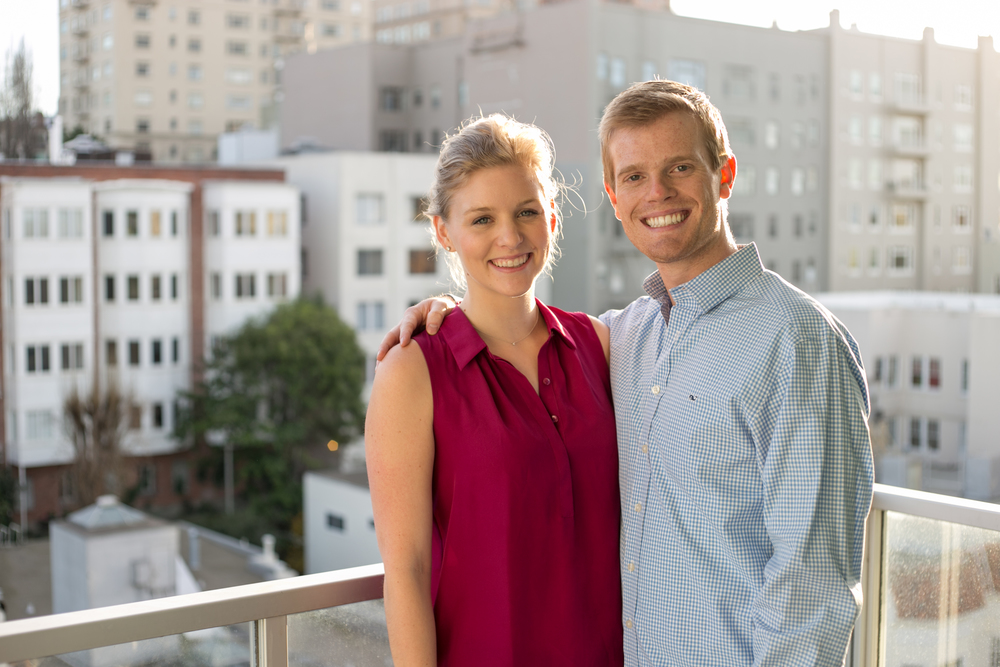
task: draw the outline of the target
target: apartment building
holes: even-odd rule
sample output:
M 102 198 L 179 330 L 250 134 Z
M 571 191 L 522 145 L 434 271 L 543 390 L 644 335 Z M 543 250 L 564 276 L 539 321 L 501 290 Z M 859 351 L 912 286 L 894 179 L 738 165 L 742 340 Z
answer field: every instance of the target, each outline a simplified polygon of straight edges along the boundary
M 808 290 L 826 288 L 827 110 L 825 39 L 821 34 L 784 32 L 684 18 L 664 10 L 597 2 L 563 2 L 505 14 L 476 22 L 464 35 L 423 44 L 365 44 L 290 58 L 285 71 L 288 103 L 283 110 L 281 144 L 288 147 L 308 137 L 320 145 L 347 150 L 434 151 L 444 133 L 474 114 L 502 111 L 539 124 L 554 137 L 558 167 L 568 182 L 576 182 L 576 194 L 567 198 L 563 257 L 556 269 L 552 295 L 554 305 L 593 312 L 624 305 L 641 293 L 641 282 L 654 266 L 629 243 L 604 196 L 596 128 L 605 104 L 632 82 L 659 76 L 687 81 L 706 90 L 727 119 L 741 170 L 729 214 L 739 240 L 757 240 L 766 264 Z M 333 91 L 352 90 L 350 105 Z
M 729 218 L 737 242 L 756 241 L 765 264 L 804 290 L 891 288 L 995 291 L 1000 275 L 997 189 L 990 187 L 1000 176 L 1000 118 L 989 111 L 997 90 L 996 52 L 987 38 L 974 50 L 936 45 L 928 35 L 921 43 L 841 29 L 836 11 L 827 29 L 792 32 L 679 17 L 666 8 L 583 0 L 534 6 L 469 23 L 464 34 L 419 44 L 402 42 L 364 44 L 290 58 L 285 71 L 288 99 L 281 120 L 281 146 L 309 141 L 335 149 L 433 152 L 444 133 L 474 114 L 501 111 L 539 124 L 553 136 L 561 173 L 578 183 L 576 207 L 568 206 L 564 256 L 555 274 L 554 304 L 594 312 L 626 304 L 641 293 L 641 281 L 653 266 L 629 244 L 604 197 L 596 128 L 605 104 L 632 82 L 661 76 L 703 88 L 723 113 L 739 167 Z M 947 157 L 930 159 L 931 147 L 916 152 L 941 175 L 940 216 L 956 216 L 960 223 L 941 222 L 942 247 L 920 246 L 927 258 L 943 258 L 925 272 L 942 277 L 934 283 L 897 279 L 895 265 L 908 250 L 896 251 L 904 234 L 890 225 L 890 213 L 923 210 L 927 193 L 917 189 L 883 185 L 878 189 L 855 190 L 857 165 L 882 164 L 880 174 L 912 168 L 912 150 L 890 139 L 917 120 L 938 127 L 930 107 L 914 112 L 911 102 L 896 103 L 895 86 L 915 73 L 928 90 L 972 96 L 973 111 L 941 101 L 940 133 L 948 133 Z M 876 79 L 886 90 L 876 104 L 850 90 L 863 68 L 864 87 Z M 878 273 L 848 268 L 848 258 L 878 253 Z M 868 146 L 869 120 L 876 111 L 886 138 L 876 147 Z M 877 235 L 860 223 L 876 206 L 880 210 Z M 974 185 L 956 193 L 950 179 L 969 175 Z M 929 70 L 915 68 L 927 52 L 935 63 Z M 859 114 L 864 116 L 860 145 L 855 145 Z M 867 116 L 853 107 L 873 104 Z M 922 257 L 914 245 L 912 267 Z M 954 149 L 954 136 L 961 138 L 963 150 Z M 873 53 L 854 48 L 855 39 Z M 866 240 L 879 238 L 877 251 Z
M 404 309 L 428 296 L 449 290 L 449 273 L 443 256 L 435 254 L 428 221 L 422 214 L 423 201 L 432 183 L 436 155 L 340 151 L 286 156 L 274 163 L 286 172 L 288 181 L 302 192 L 304 202 L 302 239 L 303 291 L 307 294 L 319 293 L 357 333 L 357 340 L 367 355 L 366 398 L 370 390 L 377 349 L 385 332 L 401 318 Z
M 830 236 L 830 290 L 891 289 L 1000 293 L 1000 190 L 997 186 L 1000 167 L 1000 58 L 990 37 L 981 37 L 975 50 L 936 44 L 932 29 L 926 29 L 922 40 L 903 40 L 832 28 L 829 32 L 831 121 Z
M 877 482 L 984 500 L 1000 499 L 1000 414 L 996 409 L 996 399 L 1000 394 L 1000 347 L 1000 296 L 928 292 L 855 292 L 819 294 L 817 298 L 846 324 L 857 339 L 865 365 L 872 400 L 872 440 L 877 462 Z
M 27 519 L 32 522 L 60 514 L 75 504 L 68 468 L 76 455 L 62 423 L 63 401 L 74 387 L 83 393 L 113 382 L 134 400 L 124 447 L 135 473 L 142 505 L 172 506 L 184 499 L 198 501 L 214 491 L 194 478 L 187 450 L 170 435 L 177 418 L 177 391 L 190 389 L 213 337 L 229 333 L 248 318 L 264 314 L 282 300 L 295 297 L 300 291 L 299 193 L 278 170 L 257 170 L 95 166 L 56 167 L 0 164 L 0 253 L 2 257 L 0 359 L 3 388 L 0 409 L 3 462 L 16 467 L 27 490 Z
M 117 149 L 133 150 L 160 163 L 199 163 L 213 161 L 216 137 L 224 131 L 247 125 L 266 128 L 274 124 L 283 95 L 281 78 L 285 57 L 300 51 L 310 52 L 369 39 L 371 5 L 364 0 L 105 0 L 59 0 L 60 60 L 61 89 L 59 108 L 68 129 L 79 127 Z

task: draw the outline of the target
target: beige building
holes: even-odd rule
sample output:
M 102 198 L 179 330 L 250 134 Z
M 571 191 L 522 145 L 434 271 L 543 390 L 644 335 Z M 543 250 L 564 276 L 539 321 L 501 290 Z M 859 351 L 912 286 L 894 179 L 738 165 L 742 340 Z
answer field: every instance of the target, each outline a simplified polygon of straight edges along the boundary
M 216 137 L 222 132 L 247 125 L 264 128 L 274 124 L 283 93 L 281 79 L 285 58 L 292 53 L 324 49 L 370 38 L 370 2 L 360 0 L 60 0 L 60 109 L 69 130 L 78 127 L 105 140 L 111 147 L 136 151 L 138 157 L 150 154 L 156 162 L 196 163 L 214 160 Z
M 932 29 L 926 29 L 922 41 L 904 40 L 833 28 L 829 29 L 831 124 L 830 147 L 830 288 L 835 290 L 886 289 L 1000 293 L 1000 190 L 997 186 L 1000 164 L 1000 58 L 990 37 L 981 37 L 976 50 L 936 44 Z

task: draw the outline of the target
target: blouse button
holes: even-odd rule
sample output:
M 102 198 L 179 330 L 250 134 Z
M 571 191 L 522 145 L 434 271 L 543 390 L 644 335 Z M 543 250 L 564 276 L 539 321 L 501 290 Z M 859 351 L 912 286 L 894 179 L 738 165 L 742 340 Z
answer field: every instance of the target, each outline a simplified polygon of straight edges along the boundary
M 551 418 L 554 423 L 558 423 L 558 416 L 553 414 L 552 416 L 551 414 Z
M 550 378 L 544 378 L 542 381 L 543 384 L 546 385 L 546 386 L 551 384 L 551 382 Z

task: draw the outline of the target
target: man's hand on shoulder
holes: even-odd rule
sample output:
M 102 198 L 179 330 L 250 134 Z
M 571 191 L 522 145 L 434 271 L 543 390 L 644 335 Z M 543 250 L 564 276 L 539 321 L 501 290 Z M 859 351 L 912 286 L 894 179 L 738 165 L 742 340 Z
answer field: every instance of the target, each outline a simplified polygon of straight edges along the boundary
M 382 361 L 390 349 L 396 345 L 407 346 L 412 339 L 413 335 L 424 329 L 431 335 L 436 335 L 446 315 L 457 306 L 457 300 L 451 295 L 443 295 L 426 299 L 406 310 L 401 321 L 387 333 L 380 345 L 377 355 L 377 361 Z

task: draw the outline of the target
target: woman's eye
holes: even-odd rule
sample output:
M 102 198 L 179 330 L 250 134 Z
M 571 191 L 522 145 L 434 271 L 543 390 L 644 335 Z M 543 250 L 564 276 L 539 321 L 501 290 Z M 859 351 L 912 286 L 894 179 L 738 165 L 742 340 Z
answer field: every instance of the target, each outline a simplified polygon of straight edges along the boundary
M 538 212 L 534 210 L 530 209 L 522 210 L 519 214 L 520 217 L 528 217 L 538 215 Z
M 474 225 L 485 224 L 489 222 L 489 218 L 484 216 L 473 220 L 472 224 Z

